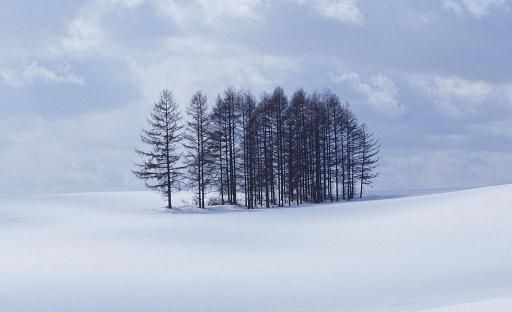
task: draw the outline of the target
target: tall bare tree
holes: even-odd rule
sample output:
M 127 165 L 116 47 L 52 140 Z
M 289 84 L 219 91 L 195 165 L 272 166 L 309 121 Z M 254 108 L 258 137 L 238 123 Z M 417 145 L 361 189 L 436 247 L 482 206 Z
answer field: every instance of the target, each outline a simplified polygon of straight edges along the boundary
M 148 129 L 142 129 L 141 139 L 143 143 L 149 145 L 147 150 L 135 149 L 142 159 L 142 163 L 136 165 L 136 169 L 132 171 L 136 177 L 145 181 L 145 185 L 150 189 L 161 193 L 167 199 L 167 208 L 172 209 L 172 190 L 177 187 L 181 179 L 181 171 L 182 167 L 179 166 L 180 154 L 178 150 L 178 145 L 182 138 L 182 133 L 181 116 L 171 91 L 166 89 L 162 91 L 158 102 L 154 104 L 153 110 L 148 121 Z
M 233 205 L 237 205 L 237 182 L 239 178 L 243 178 L 243 170 L 237 173 L 237 170 L 243 162 L 243 152 L 240 140 L 243 139 L 241 116 L 240 113 L 243 100 L 243 96 L 241 92 L 231 88 L 227 88 L 222 96 L 218 96 L 210 116 L 211 128 L 211 144 L 212 150 L 215 154 L 215 180 L 218 182 L 222 205 L 226 202 Z
M 207 98 L 198 90 L 192 98 L 187 109 L 187 115 L 191 118 L 188 122 L 184 136 L 185 141 L 184 146 L 187 152 L 185 156 L 189 174 L 188 178 L 193 188 L 197 190 L 197 200 L 199 208 L 205 208 L 205 190 L 210 180 L 209 172 L 211 160 L 209 149 L 209 143 L 210 139 L 209 132 L 209 122 Z
M 361 199 L 363 192 L 363 185 L 369 185 L 379 174 L 376 170 L 379 164 L 379 159 L 378 155 L 380 150 L 380 145 L 379 143 L 372 133 L 369 132 L 367 127 L 365 123 L 360 126 L 359 133 L 359 137 L 360 167 L 359 172 L 360 192 L 359 194 Z

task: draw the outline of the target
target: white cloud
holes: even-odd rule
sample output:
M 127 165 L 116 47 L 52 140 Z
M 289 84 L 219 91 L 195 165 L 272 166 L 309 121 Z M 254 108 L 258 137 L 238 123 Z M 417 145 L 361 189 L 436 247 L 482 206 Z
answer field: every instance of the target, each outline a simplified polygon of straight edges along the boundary
M 263 0 L 229 0 L 221 1 L 199 0 L 185 2 L 181 2 L 165 0 L 158 0 L 150 3 L 161 12 L 173 19 L 176 24 L 182 28 L 205 26 L 216 29 L 221 28 L 233 20 L 255 21 L 260 19 L 257 9 L 263 4 Z
M 204 26 L 210 28 L 221 28 L 234 20 L 255 21 L 260 19 L 257 10 L 262 4 L 264 0 L 233 0 L 215 1 L 205 0 L 185 1 L 163 0 L 114 0 L 102 1 L 98 0 L 82 8 L 78 16 L 68 23 L 65 34 L 58 38 L 50 48 L 50 52 L 56 55 L 69 55 L 81 57 L 95 55 L 112 55 L 121 52 L 114 49 L 115 39 L 109 37 L 108 29 L 105 29 L 104 22 L 113 14 L 118 14 L 122 9 L 134 10 L 143 3 L 150 5 L 158 12 L 173 20 L 178 27 L 185 29 L 191 27 Z
M 489 14 L 492 9 L 506 8 L 506 0 L 442 0 L 442 6 L 445 10 L 449 10 L 454 12 L 458 15 L 462 15 L 465 11 L 469 13 L 476 18 L 481 18 Z
M 84 84 L 84 80 L 69 72 L 69 67 L 65 67 L 65 68 L 59 71 L 55 72 L 48 69 L 44 67 L 40 66 L 35 62 L 34 62 L 26 68 L 22 75 L 23 79 L 28 82 L 33 82 L 37 80 L 41 80 L 46 82 L 63 83 L 82 85 Z
M 57 45 L 51 48 L 52 52 L 58 53 L 69 54 L 67 53 L 82 55 L 89 53 L 91 51 L 95 51 L 100 49 L 104 36 L 100 26 L 99 17 L 95 14 L 84 14 L 69 23 L 68 28 L 68 33 L 63 37 L 62 37 Z
M 349 72 L 338 75 L 332 75 L 332 81 L 345 84 L 352 88 L 356 92 L 365 96 L 366 98 L 366 102 L 381 111 L 391 114 L 397 114 L 403 112 L 403 107 L 397 102 L 398 90 L 395 83 L 391 79 L 380 73 L 371 76 L 365 80 L 357 73 L 353 72 Z
M 512 107 L 512 83 L 508 84 L 505 88 L 505 90 L 508 101 L 511 105 Z
M 199 0 L 199 4 L 200 3 L 204 12 L 208 14 L 208 17 L 211 21 L 221 19 L 227 17 L 248 18 L 252 19 L 256 19 L 259 17 L 256 11 L 258 7 L 262 4 L 262 0 L 229 0 L 219 1 L 203 0 Z
M 434 101 L 442 112 L 453 117 L 461 117 L 466 115 L 475 113 L 492 97 L 499 96 L 502 92 L 501 87 L 481 80 L 469 80 L 456 76 L 449 76 L 445 77 L 433 75 L 422 75 L 411 77 L 410 82 L 416 87 L 427 93 Z
M 190 96 L 200 87 L 206 92 L 211 100 L 219 92 L 229 86 L 251 88 L 257 92 L 280 85 L 300 70 L 300 62 L 294 58 L 253 52 L 242 45 L 216 41 L 206 37 L 183 36 L 185 37 L 174 37 L 167 40 L 160 51 L 151 51 L 151 57 L 130 58 L 129 65 L 137 80 L 146 100 L 150 103 L 162 88 L 170 88 L 175 91 L 176 98 L 182 103 L 186 103 L 190 100 Z M 146 61 L 151 58 L 151 62 Z
M 19 76 L 18 75 L 14 70 L 6 68 L 1 68 L 0 66 L 0 82 L 3 82 L 11 86 L 15 87 L 19 87 L 22 85 L 22 81 L 21 81 Z
M 114 13 L 121 9 L 134 9 L 144 2 L 144 0 L 97 0 L 91 4 L 82 8 L 77 17 L 68 23 L 65 34 L 59 37 L 49 48 L 50 52 L 55 55 L 61 56 L 62 55 L 83 56 L 108 54 L 108 46 L 109 39 L 102 23 L 105 18 L 108 18 L 109 14 Z
M 364 20 L 363 16 L 360 11 L 357 2 L 354 0 L 317 0 L 316 8 L 320 13 L 329 18 L 332 18 L 344 22 L 352 24 L 362 24 Z
M 0 81 L 14 87 L 20 87 L 38 81 L 42 81 L 50 83 L 83 85 L 85 83 L 83 79 L 71 73 L 69 66 L 63 68 L 55 71 L 51 70 L 39 65 L 37 62 L 33 62 L 24 69 L 20 71 L 16 71 L 11 69 L 6 69 L 0 68 Z
M 487 122 L 482 124 L 473 124 L 469 126 L 469 128 L 479 133 L 482 133 L 489 136 L 493 136 L 506 137 L 508 141 L 512 139 L 512 116 L 504 120 L 500 120 Z
M 467 80 L 456 76 L 444 77 L 432 76 L 433 90 L 439 96 L 445 98 L 451 97 L 480 102 L 486 98 L 491 91 L 491 87 L 489 83 L 481 80 L 475 81 Z
M 308 5 L 320 14 L 328 18 L 337 20 L 344 23 L 356 25 L 360 25 L 364 23 L 364 17 L 359 8 L 358 1 L 359 0 L 292 0 L 298 3 L 304 5 Z

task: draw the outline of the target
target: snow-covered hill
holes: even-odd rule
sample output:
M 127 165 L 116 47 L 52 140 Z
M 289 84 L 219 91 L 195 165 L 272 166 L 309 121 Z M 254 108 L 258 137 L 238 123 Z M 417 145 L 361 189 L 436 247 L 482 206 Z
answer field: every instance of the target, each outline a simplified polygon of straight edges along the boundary
M 161 201 L 158 195 L 145 192 L 119 193 L 97 193 L 0 199 L 0 311 L 341 311 L 495 311 L 511 311 L 512 305 L 512 184 L 436 195 L 279 209 L 262 209 L 250 211 L 239 209 L 219 209 L 205 213 L 168 213 L 159 208 Z

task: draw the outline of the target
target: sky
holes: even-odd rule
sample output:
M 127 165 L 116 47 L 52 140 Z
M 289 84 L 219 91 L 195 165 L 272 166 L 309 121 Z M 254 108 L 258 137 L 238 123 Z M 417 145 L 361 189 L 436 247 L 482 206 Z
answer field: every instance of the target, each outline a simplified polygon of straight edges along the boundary
M 391 189 L 472 187 L 512 182 L 512 1 L 504 0 L 237 0 L 130 0 L 76 1 L 2 0 L 0 9 L 0 194 L 140 190 L 145 186 L 132 175 L 133 164 L 139 159 L 133 148 L 140 146 L 139 135 L 154 102 L 163 88 L 172 90 L 179 105 L 184 108 L 196 90 L 202 89 L 211 101 L 227 87 L 250 89 L 257 95 L 281 85 L 289 97 L 300 86 L 310 92 L 329 88 L 343 99 L 382 143 L 380 174 L 369 192 Z

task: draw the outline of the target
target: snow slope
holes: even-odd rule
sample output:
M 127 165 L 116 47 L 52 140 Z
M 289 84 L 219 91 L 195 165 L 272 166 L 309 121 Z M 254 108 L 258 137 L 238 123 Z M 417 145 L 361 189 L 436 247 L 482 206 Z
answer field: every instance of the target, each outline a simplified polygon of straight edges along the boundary
M 425 196 L 280 209 L 261 209 L 250 211 L 233 208 L 219 209 L 205 213 L 168 213 L 159 208 L 162 203 L 158 195 L 145 192 L 77 194 L 10 199 L 0 198 L 0 311 L 337 311 L 476 311 L 512 311 L 512 185 L 493 187 Z
M 428 310 L 428 312 L 480 312 L 485 311 L 489 312 L 492 311 L 497 312 L 504 311 L 502 312 L 508 311 L 506 312 L 512 311 L 512 297 L 507 297 L 505 298 L 498 298 L 494 299 L 475 302 L 450 306 L 436 309 Z

